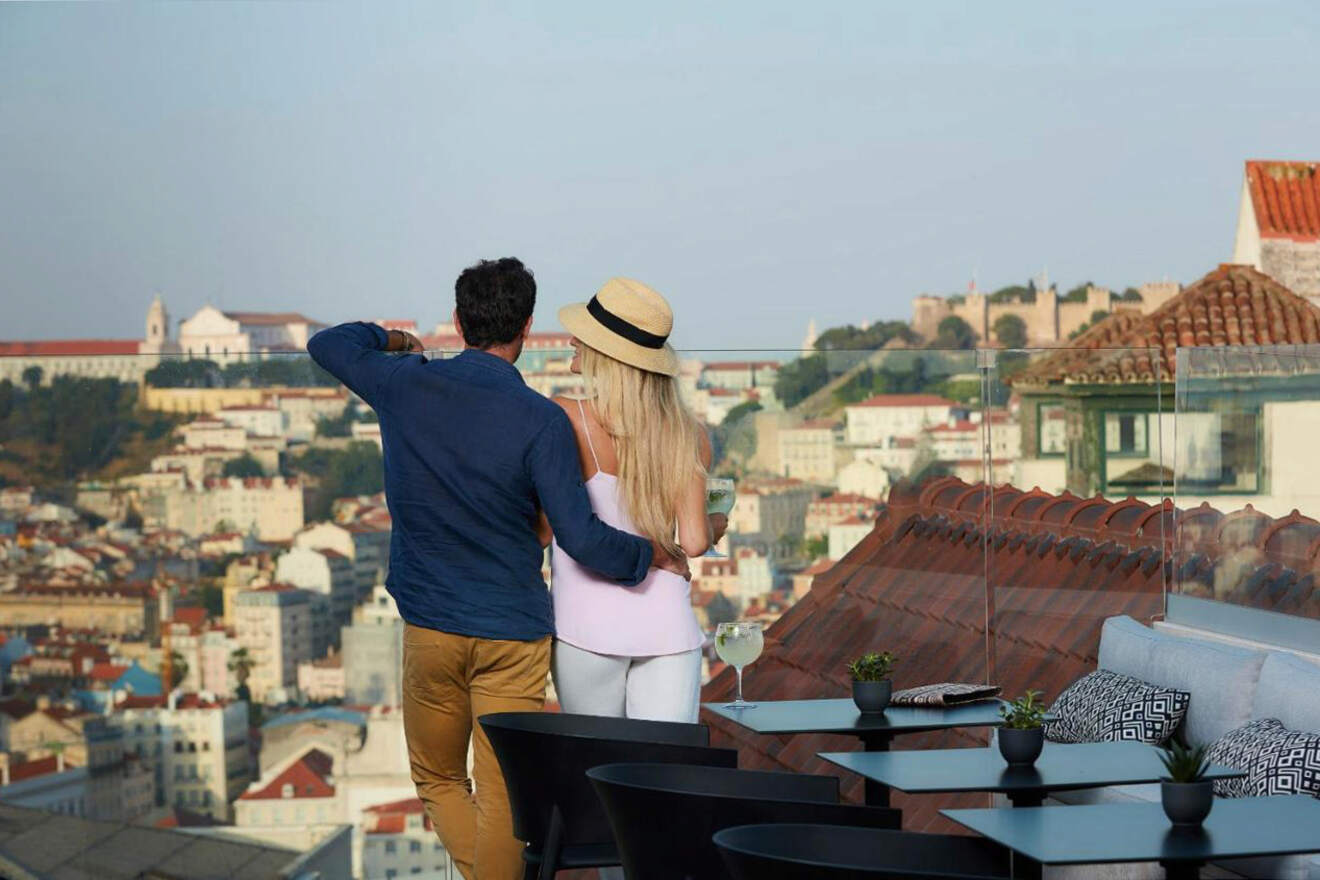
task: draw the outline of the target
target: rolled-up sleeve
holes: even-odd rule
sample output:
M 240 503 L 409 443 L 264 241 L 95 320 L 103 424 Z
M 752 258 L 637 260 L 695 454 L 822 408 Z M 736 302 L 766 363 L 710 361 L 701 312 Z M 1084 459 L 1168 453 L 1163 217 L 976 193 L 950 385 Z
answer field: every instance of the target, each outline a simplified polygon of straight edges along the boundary
M 378 409 L 384 404 L 386 380 L 408 359 L 385 352 L 389 334 L 378 325 L 364 322 L 352 322 L 338 325 L 318 332 L 308 343 L 307 350 L 314 360 L 372 407 Z
M 528 452 L 528 465 L 533 484 L 560 547 L 579 563 L 627 586 L 634 586 L 644 580 L 652 563 L 652 549 L 649 541 L 607 525 L 595 515 L 582 480 L 576 443 L 570 422 L 562 412 L 557 412 L 534 440 Z

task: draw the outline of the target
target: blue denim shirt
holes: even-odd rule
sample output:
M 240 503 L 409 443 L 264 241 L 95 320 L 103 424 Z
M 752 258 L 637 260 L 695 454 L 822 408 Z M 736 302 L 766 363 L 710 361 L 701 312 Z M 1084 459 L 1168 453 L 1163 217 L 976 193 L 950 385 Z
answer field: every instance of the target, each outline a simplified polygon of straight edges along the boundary
M 607 526 L 595 516 L 583 484 L 574 432 L 562 408 L 526 386 L 518 370 L 500 357 L 470 349 L 452 359 L 428 361 L 420 355 L 386 354 L 387 333 L 376 324 L 348 323 L 316 333 L 307 346 L 314 360 L 371 405 L 379 417 L 383 445 L 386 499 L 393 519 L 388 587 L 407 623 L 460 635 L 496 639 L 535 640 L 554 632 L 552 604 L 541 574 L 543 551 L 534 531 L 543 508 L 561 546 L 579 562 L 629 587 L 643 581 L 653 555 L 649 541 Z

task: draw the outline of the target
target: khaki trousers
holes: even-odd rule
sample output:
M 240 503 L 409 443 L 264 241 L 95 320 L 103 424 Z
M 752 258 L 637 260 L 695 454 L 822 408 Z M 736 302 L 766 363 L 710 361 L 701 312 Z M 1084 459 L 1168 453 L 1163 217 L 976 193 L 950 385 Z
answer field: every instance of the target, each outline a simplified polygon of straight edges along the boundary
M 539 711 L 544 703 L 551 643 L 550 636 L 533 642 L 473 638 L 407 625 L 404 636 L 403 677 L 403 716 L 413 779 L 433 827 L 466 880 L 514 880 L 522 875 L 522 844 L 513 837 L 511 816 L 504 778 L 487 738 L 475 720 L 485 714 L 513 711 Z M 473 747 L 473 778 L 468 777 L 467 762 L 469 740 Z

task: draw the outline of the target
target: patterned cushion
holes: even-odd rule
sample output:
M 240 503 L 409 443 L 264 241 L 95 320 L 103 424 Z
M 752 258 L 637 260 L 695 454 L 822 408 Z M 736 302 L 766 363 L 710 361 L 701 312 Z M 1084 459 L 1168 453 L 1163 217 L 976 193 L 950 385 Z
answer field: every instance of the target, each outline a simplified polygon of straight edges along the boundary
M 1056 742 L 1075 743 L 1128 740 L 1158 745 L 1170 738 L 1184 718 L 1190 699 L 1188 693 L 1169 688 L 1158 687 L 1134 678 L 1107 670 L 1099 669 L 1077 680 L 1060 695 L 1050 710 L 1059 719 L 1045 726 L 1047 738 Z
M 1224 797 L 1239 797 L 1296 794 L 1308 794 L 1320 798 L 1320 734 L 1289 730 L 1277 718 L 1255 720 L 1227 734 L 1210 747 L 1206 756 L 1213 762 L 1245 772 L 1247 776 L 1237 779 L 1215 781 L 1215 793 Z

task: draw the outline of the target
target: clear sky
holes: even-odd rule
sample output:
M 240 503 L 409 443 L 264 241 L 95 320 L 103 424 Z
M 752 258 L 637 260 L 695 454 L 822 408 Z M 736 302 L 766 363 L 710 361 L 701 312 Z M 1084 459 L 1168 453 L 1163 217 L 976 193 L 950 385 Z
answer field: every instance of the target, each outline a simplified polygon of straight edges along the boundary
M 638 277 L 669 296 L 677 314 L 680 348 L 796 348 L 810 316 L 822 326 L 908 316 L 915 293 L 963 291 L 974 271 L 983 290 L 1021 281 L 1044 266 L 1063 288 L 1088 278 L 1115 287 L 1168 277 L 1188 283 L 1230 257 L 1244 158 L 1320 159 L 1320 3 L 810 3 L 404 3 L 0 4 L 0 338 L 140 335 L 148 300 L 159 290 L 178 319 L 208 301 L 229 309 L 299 310 L 321 320 L 414 316 L 427 328 L 451 311 L 453 277 L 476 258 L 518 254 L 540 279 L 539 327 L 552 328 L 557 305 L 586 298 L 610 274 Z

